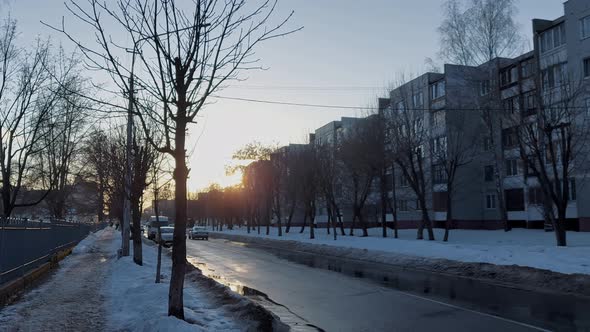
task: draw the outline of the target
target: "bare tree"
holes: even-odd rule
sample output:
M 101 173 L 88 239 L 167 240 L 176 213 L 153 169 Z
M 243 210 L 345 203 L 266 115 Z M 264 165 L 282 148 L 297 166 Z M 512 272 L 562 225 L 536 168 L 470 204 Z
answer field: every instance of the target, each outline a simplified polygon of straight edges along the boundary
M 158 151 L 168 154 L 174 158 L 176 225 L 173 237 L 173 261 L 168 314 L 183 319 L 183 288 L 186 263 L 186 250 L 185 235 L 187 199 L 186 133 L 189 125 L 197 120 L 197 114 L 205 107 L 210 96 L 236 77 L 240 70 L 258 68 L 254 54 L 255 47 L 262 42 L 290 33 L 282 30 L 290 16 L 271 27 L 268 26 L 278 0 L 268 0 L 246 5 L 246 0 L 233 0 L 221 2 L 213 0 L 197 0 L 186 6 L 170 0 L 119 0 L 108 5 L 98 0 L 88 0 L 85 6 L 80 0 L 67 2 L 67 7 L 75 17 L 95 30 L 97 48 L 87 45 L 74 36 L 63 27 L 57 29 L 73 40 L 86 56 L 89 64 L 110 73 L 122 92 L 130 92 L 131 105 L 151 143 L 157 146 Z M 133 41 L 133 60 L 138 57 L 142 70 L 135 74 L 133 64 L 125 65 L 117 53 L 122 49 L 112 37 L 116 34 Z M 154 134 L 164 138 L 162 145 L 153 140 Z M 112 33 L 106 29 L 116 28 Z M 140 91 L 134 96 L 136 87 Z
M 417 229 L 417 239 L 423 239 L 423 231 L 426 226 L 428 232 L 429 240 L 434 240 L 434 234 L 428 208 L 428 202 L 427 198 L 429 185 L 429 168 L 427 164 L 425 148 L 429 145 L 430 133 L 425 122 L 425 113 L 423 109 L 410 108 L 409 100 L 410 102 L 415 94 L 413 90 L 400 83 L 400 87 L 395 96 L 399 101 L 385 112 L 389 136 L 390 134 L 391 150 L 394 159 L 394 163 L 407 181 L 416 197 L 417 201 L 417 207 L 421 212 L 422 217 Z
M 133 237 L 133 259 L 136 264 L 143 265 L 142 252 L 141 225 L 141 215 L 144 199 L 144 192 L 150 185 L 149 173 L 153 168 L 158 157 L 156 152 L 151 145 L 148 144 L 146 140 L 142 138 L 140 133 L 136 133 L 136 137 L 133 141 L 132 150 L 133 156 L 131 191 L 131 203 L 132 221 L 131 230 Z
M 108 180 L 110 176 L 108 167 L 106 167 L 108 158 L 108 136 L 102 131 L 96 129 L 89 134 L 87 139 L 83 148 L 83 156 L 87 166 L 86 171 L 96 186 L 97 190 L 97 211 L 98 219 L 101 223 L 105 218 L 105 210 L 106 198 L 108 194 Z
M 338 147 L 338 159 L 342 163 L 344 171 L 344 176 L 347 189 L 345 191 L 352 204 L 353 216 L 349 235 L 354 235 L 355 220 L 359 220 L 363 230 L 363 237 L 368 236 L 367 227 L 367 222 L 365 218 L 364 208 L 372 189 L 373 183 L 377 176 L 380 165 L 382 151 L 380 146 L 382 139 L 379 129 L 381 123 L 379 115 L 372 115 L 355 123 L 348 133 L 342 135 Z
M 54 105 L 48 112 L 47 119 L 42 127 L 45 132 L 40 141 L 40 151 L 39 155 L 40 173 L 45 187 L 52 186 L 52 190 L 45 199 L 52 216 L 59 219 L 64 219 L 67 209 L 67 203 L 75 185 L 74 181 L 82 170 L 83 166 L 77 159 L 81 154 L 81 145 L 83 136 L 86 132 L 88 101 L 79 96 L 90 91 L 86 88 L 85 80 L 79 73 L 78 61 L 75 57 L 67 58 L 62 48 L 53 63 L 48 69 L 59 83 L 51 93 L 59 95 Z
M 336 156 L 336 151 L 335 147 L 328 143 L 316 143 L 313 147 L 315 151 L 317 164 L 317 176 L 319 189 L 322 193 L 324 202 L 326 203 L 329 216 L 329 220 L 332 224 L 333 230 L 333 236 L 336 241 L 337 237 L 337 233 L 336 231 L 337 223 L 340 227 L 340 232 L 342 236 L 346 236 L 342 220 L 342 216 L 338 200 L 336 196 L 336 192 L 342 180 L 340 176 L 341 169 L 339 166 L 339 162 Z M 301 165 L 300 167 L 305 167 L 305 165 Z
M 476 137 L 474 128 L 468 128 L 466 122 L 465 111 L 461 110 L 450 110 L 448 116 L 453 118 L 448 123 L 445 135 L 433 138 L 431 144 L 433 171 L 433 185 L 444 185 L 444 189 L 446 194 L 446 213 L 445 232 L 443 241 L 447 242 L 449 237 L 449 233 L 453 223 L 453 204 L 456 197 L 456 187 L 462 183 L 461 180 L 466 181 L 467 179 L 462 179 L 457 176 L 463 168 L 473 161 L 476 153 L 476 148 L 473 143 Z
M 15 208 L 35 205 L 42 201 L 49 193 L 53 184 L 43 188 L 44 193 L 38 197 L 28 201 L 22 198 L 21 192 L 24 181 L 37 178 L 33 160 L 44 148 L 43 139 L 48 133 L 47 124 L 59 94 L 52 93 L 54 82 L 46 69 L 49 58 L 49 43 L 38 40 L 32 52 L 18 48 L 15 41 L 17 33 L 16 22 L 10 19 L 6 19 L 0 28 L 0 106 L 0 124 L 0 170 L 2 177 L 2 184 L 0 190 L 2 200 L 3 216 L 8 217 Z
M 522 51 L 524 39 L 520 33 L 520 29 L 514 18 L 517 13 L 516 0 L 469 0 L 466 7 L 462 6 L 463 0 L 448 0 L 443 4 L 444 16 L 443 21 L 438 29 L 440 36 L 440 56 L 453 64 L 468 65 L 478 65 L 489 61 L 497 57 L 510 57 Z
M 567 208 L 569 203 L 576 198 L 576 180 L 584 177 L 590 169 L 588 165 L 590 154 L 587 144 L 590 134 L 590 115 L 584 106 L 582 97 L 588 90 L 588 84 L 564 72 L 554 87 L 552 82 L 543 82 L 544 91 L 537 90 L 538 109 L 535 115 L 531 116 L 519 115 L 512 118 L 518 127 L 518 140 L 520 155 L 528 172 L 532 173 L 541 190 L 543 213 L 550 221 L 556 237 L 557 246 L 567 246 L 566 229 Z

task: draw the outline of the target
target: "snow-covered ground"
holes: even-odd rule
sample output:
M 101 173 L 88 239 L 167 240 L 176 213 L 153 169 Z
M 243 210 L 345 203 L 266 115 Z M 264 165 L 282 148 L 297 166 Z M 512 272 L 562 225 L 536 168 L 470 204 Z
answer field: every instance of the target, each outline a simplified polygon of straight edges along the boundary
M 161 284 L 155 284 L 155 276 L 157 257 L 156 247 L 143 245 L 143 266 L 139 266 L 133 263 L 132 257 L 124 257 L 114 262 L 113 271 L 107 280 L 104 290 L 109 318 L 107 326 L 107 331 L 238 331 L 242 330 L 228 312 L 208 300 L 208 296 L 185 280 L 184 293 L 185 318 L 188 322 L 167 316 L 167 310 L 169 283 L 171 271 L 171 260 L 165 252 L 162 253 L 162 260 L 161 273 L 164 277 Z
M 213 297 L 189 282 L 185 282 L 184 304 L 186 321 L 167 316 L 168 291 L 171 268 L 171 259 L 163 252 L 161 272 L 164 276 L 161 284 L 155 284 L 156 256 L 156 247 L 143 245 L 143 266 L 139 266 L 132 262 L 132 257 L 125 257 L 117 260 L 116 252 L 120 245 L 119 233 L 112 228 L 107 228 L 90 235 L 75 247 L 72 254 L 60 262 L 60 267 L 46 282 L 29 292 L 19 301 L 0 310 L 0 331 L 186 331 L 241 331 L 247 328 L 240 324 L 229 309 L 224 308 L 222 304 L 216 304 Z
M 333 240 L 333 235 L 328 235 L 325 229 L 315 229 L 315 239 L 309 239 L 309 228 L 303 233 L 299 233 L 300 227 L 292 228 L 289 234 L 283 233 L 283 237 L 278 237 L 276 228 L 272 228 L 269 236 L 265 235 L 266 229 L 262 228 L 260 236 L 255 230 L 248 234 L 245 227 L 232 230 L 225 229 L 221 233 L 248 236 L 254 236 L 279 240 L 291 240 L 308 243 L 350 248 L 365 249 L 373 251 L 401 254 L 420 257 L 455 260 L 465 262 L 477 262 L 504 265 L 515 265 L 532 267 L 570 274 L 575 273 L 590 274 L 590 233 L 576 232 L 568 232 L 568 247 L 556 247 L 554 233 L 538 230 L 515 229 L 509 232 L 477 230 L 451 230 L 449 242 L 441 242 L 445 230 L 435 229 L 436 241 L 416 240 L 416 230 L 400 230 L 398 239 L 392 238 L 392 231 L 388 230 L 388 238 L 381 238 L 381 228 L 375 228 L 369 229 L 369 237 L 360 237 L 362 230 L 355 230 L 356 236 L 338 236 L 337 241 Z

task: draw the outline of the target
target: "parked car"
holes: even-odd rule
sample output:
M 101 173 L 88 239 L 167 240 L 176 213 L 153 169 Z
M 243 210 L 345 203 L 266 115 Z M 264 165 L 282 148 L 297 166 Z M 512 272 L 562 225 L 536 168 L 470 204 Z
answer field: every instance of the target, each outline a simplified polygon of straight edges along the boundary
M 171 244 L 173 241 L 173 237 L 174 227 L 168 226 L 162 226 L 164 227 L 160 227 L 160 236 L 156 235 L 156 242 L 160 242 L 165 245 L 166 244 Z
M 189 239 L 199 239 L 208 240 L 208 236 L 209 234 L 206 228 L 202 226 L 194 226 L 189 232 Z

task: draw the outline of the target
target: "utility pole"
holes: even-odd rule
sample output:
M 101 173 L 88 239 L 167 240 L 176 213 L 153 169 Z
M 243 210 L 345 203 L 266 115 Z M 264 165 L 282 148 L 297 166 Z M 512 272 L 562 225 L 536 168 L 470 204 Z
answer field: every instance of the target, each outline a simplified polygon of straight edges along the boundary
M 126 162 L 125 185 L 125 192 L 123 212 L 122 243 L 122 256 L 129 256 L 129 238 L 130 232 L 131 210 L 131 194 L 132 160 L 132 139 L 133 115 L 132 107 L 133 109 L 134 82 L 134 78 L 132 74 L 129 79 L 129 97 L 128 116 L 127 127 L 126 150 Z

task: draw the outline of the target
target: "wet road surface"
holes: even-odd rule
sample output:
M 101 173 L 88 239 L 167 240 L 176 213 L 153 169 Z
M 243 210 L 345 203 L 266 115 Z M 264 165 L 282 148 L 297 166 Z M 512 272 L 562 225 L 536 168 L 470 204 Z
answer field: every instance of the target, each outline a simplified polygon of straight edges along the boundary
M 552 294 L 538 294 L 465 279 L 397 269 L 381 265 L 307 254 L 273 250 L 268 248 L 252 248 L 240 243 L 213 239 L 209 241 L 187 241 L 188 253 L 193 263 L 200 265 L 204 273 L 240 292 L 265 301 L 270 309 L 299 330 L 358 331 L 510 331 L 581 330 L 590 328 L 588 313 L 590 309 L 590 300 Z

